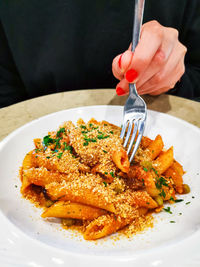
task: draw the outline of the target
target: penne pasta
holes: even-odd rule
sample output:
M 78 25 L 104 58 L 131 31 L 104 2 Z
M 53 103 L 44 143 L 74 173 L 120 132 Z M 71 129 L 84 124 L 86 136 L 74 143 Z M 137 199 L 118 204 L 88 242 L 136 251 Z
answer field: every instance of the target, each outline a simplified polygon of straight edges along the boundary
M 113 161 L 115 164 L 122 172 L 127 173 L 128 173 L 130 165 L 130 163 L 128 157 L 128 156 L 125 150 L 121 148 L 122 149 L 113 152 L 112 157 Z
M 66 201 L 70 201 L 84 204 L 89 205 L 103 209 L 115 213 L 115 208 L 109 196 L 106 192 L 102 191 L 100 187 L 93 187 L 89 188 L 86 186 L 84 184 L 86 178 L 85 176 L 85 180 L 83 177 L 83 183 L 71 183 L 73 182 L 58 184 L 60 183 L 54 184 L 56 183 L 49 184 L 46 188 L 48 195 L 52 198 L 50 199 L 56 200 L 60 199 Z
M 182 166 L 176 161 L 174 161 L 172 165 L 165 171 L 164 175 L 167 177 L 171 177 L 173 181 L 176 188 L 176 190 L 179 194 L 183 193 L 183 179 L 182 177 L 184 173 Z
M 158 173 L 161 174 L 165 172 L 173 163 L 174 158 L 173 157 L 173 147 L 169 148 L 167 151 L 160 153 L 160 154 L 157 158 L 153 163 L 153 165 Z
M 153 160 L 159 155 L 162 150 L 164 146 L 164 144 L 161 136 L 159 135 L 157 135 L 155 139 L 155 140 L 152 141 L 147 147 L 145 151 L 149 160 Z
M 106 214 L 107 212 L 104 210 L 86 205 L 85 205 L 78 203 L 74 203 L 62 201 L 57 201 L 57 202 L 43 212 L 41 216 L 44 218 L 48 217 L 65 218 L 69 218 L 85 220 L 92 220 L 98 217 Z
M 124 148 L 120 136 L 121 128 L 106 121 L 90 120 L 86 123 L 80 118 L 75 126 L 70 120 L 62 124 L 57 131 L 48 132 L 46 136 L 34 139 L 35 149 L 29 152 L 24 158 L 20 172 L 21 184 L 21 194 L 38 206 L 45 208 L 41 216 L 47 220 L 51 217 L 59 218 L 67 228 L 73 225 L 73 229 L 79 226 L 83 231 L 83 235 L 86 240 L 96 240 L 107 236 L 127 226 L 135 233 L 142 230 L 146 225 L 150 226 L 148 219 L 151 213 L 161 211 L 165 202 L 176 202 L 176 193 L 186 193 L 190 190 L 189 186 L 183 183 L 183 167 L 173 158 L 173 147 L 165 151 L 162 136 L 156 135 L 155 141 L 143 136 L 133 162 L 130 164 L 127 153 Z
M 130 220 L 122 218 L 118 216 L 114 215 L 110 214 L 112 215 L 104 215 L 94 220 L 87 226 L 85 231 L 84 234 L 84 238 L 87 240 L 95 240 L 109 235 L 117 231 L 127 225 L 130 221 Z

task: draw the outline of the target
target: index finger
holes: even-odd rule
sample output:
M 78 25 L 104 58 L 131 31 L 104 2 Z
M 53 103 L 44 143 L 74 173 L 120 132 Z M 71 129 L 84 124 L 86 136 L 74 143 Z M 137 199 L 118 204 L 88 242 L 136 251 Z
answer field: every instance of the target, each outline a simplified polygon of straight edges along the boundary
M 128 68 L 128 70 L 132 70 L 136 71 L 139 76 L 147 69 L 156 53 L 161 46 L 163 37 L 163 32 L 162 28 L 158 22 L 153 22 L 153 21 L 150 23 L 144 24 L 142 30 L 139 42 L 134 52 L 134 55 L 130 64 Z M 133 81 L 135 82 L 138 78 Z M 128 80 L 130 82 L 134 82 L 129 80 Z

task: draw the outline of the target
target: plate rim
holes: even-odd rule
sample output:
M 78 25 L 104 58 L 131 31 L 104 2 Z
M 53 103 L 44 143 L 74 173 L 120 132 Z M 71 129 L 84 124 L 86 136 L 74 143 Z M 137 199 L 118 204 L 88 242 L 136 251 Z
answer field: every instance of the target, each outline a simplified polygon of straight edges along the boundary
M 75 111 L 79 109 L 86 108 L 91 108 L 100 107 L 104 108 L 107 107 L 122 108 L 125 106 L 119 105 L 93 105 L 89 106 L 83 106 L 72 108 L 62 110 L 50 113 L 43 116 L 39 117 L 24 124 L 16 129 L 10 133 L 3 139 L 1 140 L 0 145 L 0 151 L 4 145 L 9 139 L 20 131 L 32 124 L 33 124 L 39 120 L 50 117 L 57 114 L 62 113 L 66 111 Z M 172 119 L 176 120 L 181 123 L 186 125 L 188 127 L 192 128 L 200 134 L 200 128 L 180 118 L 174 116 L 170 114 L 168 114 L 161 112 L 149 109 L 147 109 L 147 112 L 158 114 L 161 114 L 166 117 L 170 117 Z M 148 113 L 147 115 L 147 120 L 148 118 Z
M 67 111 L 73 111 L 78 110 L 82 108 L 93 108 L 100 107 L 104 108 L 108 107 L 123 108 L 123 106 L 119 105 L 93 105 L 89 106 L 82 106 L 74 108 L 66 109 L 48 114 L 35 119 L 31 121 L 24 124 L 13 131 L 0 142 L 0 151 L 12 137 L 25 128 L 33 124 L 39 120 Z M 47 253 L 50 248 L 52 249 L 50 250 L 55 250 L 63 255 L 64 251 L 63 250 L 59 248 L 53 247 L 52 246 L 42 242 L 40 240 L 36 240 L 32 238 L 24 233 L 15 225 L 6 218 L 12 226 L 14 226 L 18 231 L 22 232 L 24 237 L 28 238 L 28 239 L 36 242 L 34 243 L 39 245 L 42 246 Z M 169 117 L 174 120 L 174 119 L 179 122 L 194 130 L 199 134 L 200 134 L 200 128 L 182 119 L 172 116 L 172 115 L 148 109 L 148 111 L 149 111 L 156 114 L 161 114 L 164 116 Z M 176 243 L 169 245 L 165 247 L 161 246 L 161 248 L 156 248 L 155 250 L 159 251 L 167 249 L 171 249 L 173 246 L 180 245 L 180 242 L 176 242 Z M 98 259 L 101 257 L 111 260 L 111 257 L 96 255 L 89 254 L 84 257 L 90 257 L 94 259 Z M 142 249 L 141 253 L 135 252 L 138 257 L 140 260 L 142 255 L 146 255 L 145 256 L 149 253 L 153 252 L 151 248 L 146 254 Z M 74 253 L 70 251 L 67 251 L 68 256 L 71 255 L 75 256 L 73 255 L 83 256 L 83 254 L 81 253 Z M 121 257 L 117 257 L 117 259 L 121 259 L 125 264 L 125 258 L 127 258 L 123 256 Z M 128 261 L 132 262 L 132 263 L 136 261 L 131 257 L 129 257 Z M 186 240 L 189 238 L 192 239 L 194 235 L 192 235 L 187 238 L 183 239 Z M 3 215 L 1 209 L 0 211 L 1 215 Z M 163 264 L 166 264 L 166 262 L 163 262 Z M 116 262 L 114 259 L 113 263 Z M 0 263 L 1 261 L 1 256 L 0 258 Z M 20 258 L 22 260 L 23 260 L 21 256 Z

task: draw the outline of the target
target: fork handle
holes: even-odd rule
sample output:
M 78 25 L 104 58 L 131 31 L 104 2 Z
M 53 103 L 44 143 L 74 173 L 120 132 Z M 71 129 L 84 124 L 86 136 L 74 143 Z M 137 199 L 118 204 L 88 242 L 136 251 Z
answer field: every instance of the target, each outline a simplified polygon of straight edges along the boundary
M 135 2 L 134 16 L 133 21 L 133 27 L 132 44 L 132 51 L 133 53 L 139 41 L 140 36 L 140 32 L 143 18 L 144 6 L 145 0 L 134 0 Z

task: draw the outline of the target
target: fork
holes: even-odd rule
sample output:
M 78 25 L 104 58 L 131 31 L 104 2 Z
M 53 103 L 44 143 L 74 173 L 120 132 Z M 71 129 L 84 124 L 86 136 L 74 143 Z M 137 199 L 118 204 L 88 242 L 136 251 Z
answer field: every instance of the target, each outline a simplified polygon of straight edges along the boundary
M 132 161 L 137 150 L 139 146 L 144 131 L 147 114 L 147 110 L 146 105 L 143 99 L 138 95 L 137 90 L 135 84 L 129 84 L 129 95 L 124 107 L 124 112 L 123 123 L 120 138 L 125 139 L 123 146 L 126 148 L 129 143 L 127 153 L 129 156 L 129 161 Z M 135 6 L 133 24 L 132 48 L 132 52 L 134 52 L 139 40 L 142 21 L 143 16 L 144 4 L 145 0 L 135 0 Z M 136 139 L 137 132 L 138 135 Z M 128 130 L 126 130 L 128 126 Z M 131 151 L 132 149 L 132 153 L 130 153 Z M 131 135 L 132 132 L 132 137 Z M 134 144 L 134 149 L 133 147 Z

